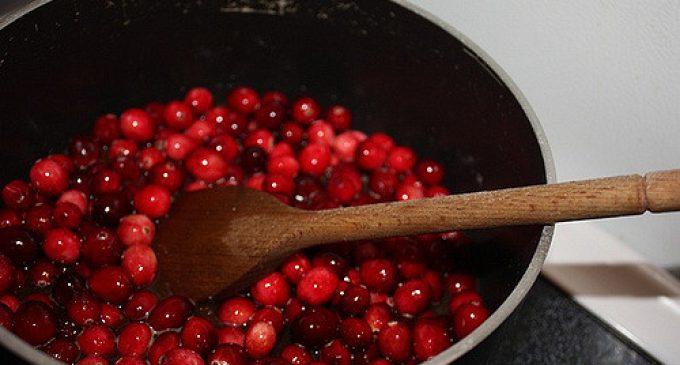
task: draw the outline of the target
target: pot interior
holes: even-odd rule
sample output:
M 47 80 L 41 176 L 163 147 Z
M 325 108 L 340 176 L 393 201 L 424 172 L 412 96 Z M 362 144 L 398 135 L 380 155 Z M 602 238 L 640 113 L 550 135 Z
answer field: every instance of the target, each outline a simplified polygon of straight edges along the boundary
M 352 108 L 355 128 L 369 132 L 383 131 L 393 136 L 398 143 L 414 147 L 419 155 L 439 159 L 446 166 L 447 185 L 452 191 L 463 192 L 546 183 L 546 165 L 532 124 L 515 96 L 483 59 L 447 31 L 402 6 L 389 1 L 291 1 L 137 2 L 123 1 L 89 2 L 54 1 L 34 10 L 0 31 L 0 151 L 0 184 L 15 178 L 25 178 L 33 161 L 48 152 L 62 150 L 71 136 L 88 130 L 99 115 L 156 100 L 167 101 L 182 97 L 188 88 L 201 85 L 210 88 L 220 100 L 233 85 L 248 84 L 260 91 L 279 89 L 291 96 L 312 95 L 324 106 L 338 102 Z M 499 307 L 520 281 L 536 251 L 543 227 L 534 226 L 473 232 L 478 241 L 461 260 L 460 266 L 472 268 L 481 279 L 482 292 L 491 309 Z

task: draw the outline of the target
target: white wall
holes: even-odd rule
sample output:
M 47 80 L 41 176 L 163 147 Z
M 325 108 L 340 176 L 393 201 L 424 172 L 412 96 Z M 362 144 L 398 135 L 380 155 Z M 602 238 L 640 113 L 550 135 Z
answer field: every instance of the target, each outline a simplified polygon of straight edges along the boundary
M 553 152 L 558 180 L 563 181 L 610 175 L 638 173 L 659 169 L 680 168 L 680 32 L 680 1 L 588 0 L 556 1 L 410 0 L 459 30 L 488 53 L 513 79 L 528 99 L 544 128 Z M 680 266 L 680 213 L 662 215 L 622 218 L 592 223 L 616 235 L 635 249 L 662 266 Z

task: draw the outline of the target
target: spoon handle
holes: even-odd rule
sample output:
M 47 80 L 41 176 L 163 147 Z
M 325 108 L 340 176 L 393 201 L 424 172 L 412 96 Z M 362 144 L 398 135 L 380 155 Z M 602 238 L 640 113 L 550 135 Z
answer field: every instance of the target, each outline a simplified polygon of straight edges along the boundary
M 311 229 L 310 240 L 316 242 L 328 242 L 339 237 L 346 241 L 353 240 L 467 229 L 487 228 L 505 226 L 540 224 L 640 214 L 646 211 L 663 212 L 680 210 L 680 170 L 650 172 L 644 176 L 632 175 L 562 183 L 531 186 L 423 199 L 336 209 L 316 212 L 311 220 L 310 225 L 323 225 L 324 229 Z M 314 237 L 314 231 L 323 231 L 325 236 Z

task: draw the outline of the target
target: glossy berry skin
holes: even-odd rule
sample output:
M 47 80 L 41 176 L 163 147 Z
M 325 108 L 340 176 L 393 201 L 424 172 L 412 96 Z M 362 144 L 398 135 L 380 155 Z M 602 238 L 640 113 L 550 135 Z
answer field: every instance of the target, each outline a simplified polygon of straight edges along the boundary
M 373 342 L 373 333 L 371 328 L 365 320 L 356 318 L 347 318 L 342 321 L 340 327 L 340 334 L 345 344 L 353 349 L 364 349 L 369 347 Z
M 75 323 L 81 326 L 89 325 L 100 319 L 101 306 L 97 299 L 90 293 L 86 291 L 75 294 L 69 302 L 66 307 L 69 318 Z
M 73 229 L 79 226 L 81 219 L 83 215 L 83 211 L 79 207 L 72 203 L 68 202 L 60 202 L 55 205 L 53 212 L 53 222 L 55 226 L 69 229 Z
M 387 358 L 397 362 L 402 362 L 407 360 L 411 355 L 411 334 L 408 326 L 402 322 L 392 322 L 378 334 L 378 343 L 381 353 Z
M 135 214 L 126 216 L 121 219 L 116 232 L 121 242 L 122 243 L 127 246 L 131 246 L 137 244 L 146 245 L 150 245 L 154 238 L 155 237 L 156 227 L 154 223 L 148 216 L 140 214 Z
M 260 126 L 268 129 L 272 129 L 276 128 L 283 122 L 286 115 L 285 108 L 281 104 L 274 102 L 269 102 L 271 103 L 262 104 L 260 108 L 255 112 L 255 118 Z
M 117 343 L 118 353 L 122 356 L 143 356 L 146 352 L 153 335 L 151 328 L 147 324 L 132 322 L 123 327 L 120 331 Z
M 171 197 L 169 192 L 163 187 L 156 185 L 147 185 L 135 194 L 134 203 L 135 208 L 139 213 L 144 214 L 151 218 L 159 218 L 165 215 L 169 211 L 171 203 Z
M 154 250 L 148 245 L 137 244 L 129 247 L 125 250 L 122 256 L 121 266 L 129 276 L 133 284 L 137 287 L 144 287 L 151 284 L 155 278 L 158 270 L 158 264 L 156 255 Z
M 133 289 L 133 284 L 131 279 L 124 269 L 118 266 L 107 266 L 94 271 L 88 279 L 88 285 L 91 291 L 102 299 L 117 304 L 119 304 L 125 301 L 130 295 Z
M 59 194 L 67 189 L 69 185 L 68 172 L 58 163 L 49 159 L 43 159 L 37 161 L 30 170 L 29 174 L 32 184 L 38 191 L 48 195 L 55 195 Z
M 44 352 L 50 355 L 54 358 L 65 363 L 73 363 L 77 360 L 80 355 L 80 351 L 75 343 L 62 338 L 57 338 L 42 348 Z
M 291 283 L 298 284 L 302 278 L 311 268 L 311 263 L 305 254 L 297 253 L 290 256 L 281 266 L 281 271 Z
M 444 169 L 442 165 L 438 162 L 430 159 L 422 159 L 417 163 L 415 167 L 415 171 L 419 179 L 420 180 L 427 184 L 434 185 L 441 183 L 443 179 L 444 173 Z
M 244 365 L 248 364 L 248 359 L 246 354 L 244 350 L 241 346 L 237 346 L 232 344 L 223 344 L 218 346 L 208 355 L 207 360 L 207 364 L 216 364 L 223 365 L 221 364 L 238 365 Z
M 212 107 L 214 98 L 212 93 L 206 88 L 202 87 L 194 87 L 188 91 L 185 97 L 184 102 L 191 107 L 194 114 L 199 115 L 205 113 Z
M 8 257 L 17 265 L 22 265 L 32 261 L 37 256 L 39 248 L 33 235 L 24 229 L 17 227 L 8 227 L 0 229 L 0 253 Z
M 177 130 L 181 130 L 185 129 L 189 127 L 193 121 L 192 109 L 189 105 L 183 102 L 179 101 L 170 101 L 165 107 L 163 114 L 165 125 L 172 129 Z
M 190 316 L 193 306 L 186 298 L 178 295 L 174 295 L 161 300 L 158 304 L 151 312 L 149 315 L 148 322 L 154 330 L 159 331 L 167 329 L 180 327 L 186 320 Z
M 274 272 L 257 281 L 251 288 L 251 294 L 254 300 L 264 305 L 268 305 L 281 306 L 285 305 L 290 297 L 290 287 L 284 275 L 278 272 Z
M 467 290 L 459 293 L 452 296 L 451 300 L 448 305 L 449 313 L 454 316 L 455 314 L 462 305 L 466 304 L 483 305 L 483 300 L 479 294 L 475 291 L 471 290 Z
M 92 217 L 95 222 L 108 227 L 112 227 L 116 226 L 122 217 L 131 213 L 132 207 L 130 203 L 130 199 L 123 192 L 117 192 L 113 193 L 105 193 L 97 196 L 93 202 L 91 212 Z
M 217 330 L 218 342 L 220 344 L 231 344 L 236 345 L 242 348 L 245 346 L 245 334 L 240 327 L 234 327 L 226 326 L 221 328 Z
M 51 230 L 46 233 L 43 245 L 43 251 L 50 259 L 63 264 L 70 264 L 75 262 L 80 256 L 81 243 L 79 237 L 70 230 L 61 228 Z
M 103 115 L 96 120 L 93 129 L 93 136 L 98 140 L 103 143 L 109 143 L 116 139 L 120 138 L 121 133 L 120 129 L 120 125 L 116 115 L 111 114 Z
M 129 109 L 122 113 L 120 117 L 120 129 L 125 137 L 136 142 L 146 142 L 152 139 L 155 133 L 156 129 L 155 123 L 148 113 L 142 109 L 132 108 L 134 109 Z
M 197 316 L 191 316 L 185 323 L 180 333 L 180 336 L 182 340 L 183 347 L 190 349 L 204 356 L 217 344 L 217 331 L 213 324 L 204 318 Z
M 22 180 L 13 180 L 3 187 L 2 192 L 2 200 L 8 208 L 21 210 L 29 208 L 35 203 L 35 194 L 30 185 Z
M 314 176 L 319 176 L 325 173 L 326 169 L 330 166 L 331 158 L 330 150 L 326 145 L 318 144 L 311 144 L 304 147 L 298 155 L 298 160 L 300 164 L 300 169 L 301 171 Z
M 151 364 L 156 365 L 160 364 L 160 361 L 164 354 L 169 351 L 179 347 L 181 340 L 178 332 L 168 331 L 160 334 L 153 342 L 149 348 L 148 353 L 148 359 Z
M 160 362 L 161 365 L 204 365 L 205 363 L 201 356 L 193 350 L 184 348 L 176 348 L 167 352 L 162 358 Z
M 374 171 L 383 166 L 383 165 L 387 158 L 387 152 L 377 143 L 370 139 L 362 142 L 357 146 L 355 161 L 359 168 L 369 171 Z
M 375 259 L 373 260 L 369 260 L 361 264 L 359 271 L 361 276 L 362 281 L 368 288 L 381 293 L 386 293 L 392 290 L 397 284 L 398 271 L 396 265 L 391 261 L 387 259 Z
M 196 178 L 211 183 L 216 181 L 225 176 L 227 172 L 228 164 L 217 151 L 202 147 L 193 151 L 186 159 L 186 167 L 190 174 Z
M 447 292 L 454 295 L 462 292 L 475 289 L 475 280 L 473 276 L 468 274 L 462 273 L 453 273 L 448 275 L 445 279 L 445 285 Z
M 323 345 L 335 337 L 338 330 L 339 321 L 336 313 L 324 307 L 311 307 L 301 314 L 292 322 L 291 327 L 292 336 L 295 341 L 305 346 L 314 347 L 318 347 Z
M 291 106 L 291 115 L 295 121 L 303 125 L 307 125 L 319 117 L 320 111 L 320 107 L 313 98 L 307 97 L 301 97 L 295 100 Z
M 256 307 L 252 300 L 242 297 L 233 297 L 226 300 L 219 306 L 217 314 L 220 321 L 224 324 L 234 326 L 242 326 L 248 323 L 256 310 Z
M 229 92 L 227 96 L 227 102 L 229 106 L 232 110 L 236 111 L 242 114 L 249 114 L 255 111 L 259 105 L 260 101 L 259 96 L 255 90 L 251 88 L 242 86 L 234 89 Z
M 11 260 L 7 256 L 0 254 L 0 295 L 4 294 L 14 283 L 15 277 L 15 267 Z
M 42 302 L 34 301 L 27 301 L 19 306 L 14 315 L 14 333 L 21 338 L 30 344 L 35 346 L 43 344 L 54 337 L 57 332 L 57 323 L 56 318 L 51 308 Z
M 363 315 L 370 304 L 370 292 L 365 287 L 351 284 L 345 289 L 340 301 L 339 306 L 343 313 L 356 316 L 360 316 Z
M 416 358 L 420 361 L 424 361 L 438 354 L 448 348 L 451 344 L 451 339 L 448 330 L 446 321 L 442 318 L 428 318 L 424 319 L 420 319 L 413 325 L 413 348 Z
M 387 304 L 383 303 L 374 303 L 369 306 L 364 314 L 363 319 L 367 322 L 374 332 L 379 332 L 386 328 L 390 322 L 393 318 L 392 310 Z
M 394 298 L 395 308 L 401 313 L 407 315 L 415 315 L 421 312 L 430 306 L 432 296 L 430 287 L 428 283 L 422 280 L 415 279 L 404 283 L 403 285 L 397 288 L 394 294 Z
M 332 298 L 339 283 L 339 279 L 336 273 L 326 267 L 315 267 L 308 272 L 300 281 L 297 288 L 297 297 L 304 303 L 314 306 L 325 304 Z
M 124 303 L 123 309 L 126 317 L 130 320 L 137 321 L 145 319 L 151 311 L 157 304 L 159 300 L 156 294 L 147 290 L 140 290 L 131 295 L 131 297 Z
M 341 340 L 336 339 L 324 347 L 320 352 L 320 360 L 326 363 L 331 363 L 339 365 L 351 365 L 352 361 L 352 357 L 349 351 Z
M 264 358 L 271 352 L 276 344 L 277 337 L 276 332 L 273 326 L 266 322 L 257 322 L 248 327 L 245 337 L 245 348 L 249 356 L 256 359 Z
M 81 253 L 83 257 L 87 262 L 96 267 L 107 265 L 114 265 L 119 263 L 122 252 L 123 253 L 124 247 L 120 242 L 115 234 L 111 229 L 105 228 L 98 228 L 90 233 L 86 236 L 81 247 Z
M 329 107 L 325 114 L 325 119 L 332 125 L 335 130 L 340 131 L 347 129 L 351 126 L 352 119 L 352 115 L 350 110 L 346 107 L 342 105 L 334 105 Z
M 467 303 L 460 306 L 454 315 L 453 320 L 453 330 L 456 338 L 461 339 L 469 334 L 482 324 L 489 316 L 489 311 L 484 306 L 471 303 Z

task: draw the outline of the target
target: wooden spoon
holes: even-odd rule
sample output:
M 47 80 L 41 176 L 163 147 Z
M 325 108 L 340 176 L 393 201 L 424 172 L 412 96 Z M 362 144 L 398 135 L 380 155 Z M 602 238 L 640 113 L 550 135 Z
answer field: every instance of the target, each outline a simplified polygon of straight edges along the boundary
M 224 187 L 183 194 L 175 204 L 167 219 L 162 223 L 155 243 L 159 262 L 159 288 L 200 300 L 232 293 L 249 285 L 282 262 L 287 256 L 298 250 L 320 244 L 436 232 L 518 225 L 542 224 L 587 219 L 639 214 L 646 211 L 659 212 L 680 210 L 680 170 L 651 172 L 644 177 L 635 175 L 507 189 L 318 211 L 306 211 L 287 206 L 269 194 L 241 187 Z

